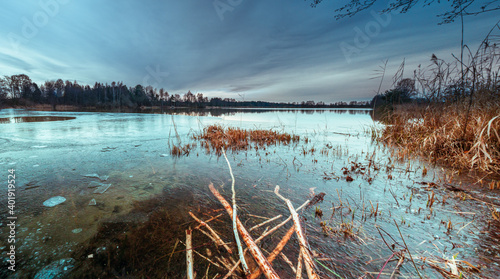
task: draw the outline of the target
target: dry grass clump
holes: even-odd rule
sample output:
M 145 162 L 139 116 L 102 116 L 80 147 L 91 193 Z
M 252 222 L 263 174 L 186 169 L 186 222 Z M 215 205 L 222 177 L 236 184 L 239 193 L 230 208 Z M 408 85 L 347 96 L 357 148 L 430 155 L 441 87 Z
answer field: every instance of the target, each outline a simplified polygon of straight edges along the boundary
M 401 148 L 400 153 L 404 156 L 414 154 L 421 155 L 435 161 L 445 162 L 455 168 L 484 171 L 489 173 L 500 174 L 500 89 L 500 23 L 496 23 L 474 53 L 464 44 L 462 57 L 449 62 L 432 55 L 431 64 L 425 68 L 420 67 L 414 73 L 414 79 L 403 79 L 404 62 L 394 79 L 397 88 L 385 93 L 381 99 L 385 100 L 386 115 L 383 120 L 388 124 L 380 133 L 372 130 L 373 136 L 387 143 L 395 144 Z
M 245 129 L 229 127 L 225 128 L 219 125 L 211 125 L 204 128 L 202 132 L 194 137 L 197 140 L 202 141 L 202 145 L 209 153 L 212 149 L 219 155 L 221 155 L 222 149 L 230 149 L 234 151 L 241 150 L 247 150 L 254 144 L 254 149 L 265 148 L 266 146 L 280 144 L 287 145 L 291 143 L 297 142 L 300 140 L 300 136 L 292 135 L 287 133 L 270 130 L 245 130 Z
M 436 103 L 425 105 L 405 105 L 397 106 L 389 118 L 388 124 L 379 136 L 383 142 L 396 145 L 402 149 L 401 155 L 417 154 L 427 158 L 434 162 L 443 162 L 455 168 L 485 171 L 498 174 L 500 170 L 500 138 L 499 134 L 500 122 L 500 96 L 496 94 L 483 94 L 483 100 L 477 99 L 471 109 L 467 121 L 463 112 L 466 108 L 467 103 Z
M 186 155 L 186 156 L 189 155 L 190 151 L 196 145 L 192 144 L 187 144 L 183 146 L 181 145 L 177 146 L 173 145 L 171 148 L 171 153 L 173 156 L 178 157 Z

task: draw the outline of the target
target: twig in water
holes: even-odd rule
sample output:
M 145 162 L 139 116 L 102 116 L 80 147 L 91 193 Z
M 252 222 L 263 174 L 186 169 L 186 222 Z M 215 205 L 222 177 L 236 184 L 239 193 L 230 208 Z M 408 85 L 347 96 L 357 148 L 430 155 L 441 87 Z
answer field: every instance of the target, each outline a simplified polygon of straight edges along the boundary
M 386 261 L 384 264 L 377 277 L 377 279 L 379 279 L 384 269 L 390 260 L 394 257 L 395 253 L 393 253 Z
M 187 229 L 189 230 L 186 230 L 186 252 L 187 272 L 187 278 L 190 279 L 194 279 L 193 268 L 193 263 L 192 244 L 192 233 L 191 229 Z
M 293 234 L 295 230 L 295 227 L 291 227 L 282 239 L 277 245 L 274 250 L 270 253 L 267 259 L 271 264 L 274 260 L 281 252 Z M 252 273 L 249 277 L 246 278 L 250 279 L 253 279 L 258 278 L 261 274 L 261 273 L 260 269 L 258 269 Z
M 207 223 L 207 224 L 212 221 L 220 217 L 221 215 L 222 217 L 222 213 L 218 215 L 210 218 L 211 219 L 206 220 L 205 223 Z M 204 225 L 200 224 L 198 226 L 193 229 L 198 229 Z
M 232 198 L 233 210 L 232 215 L 233 229 L 234 235 L 238 250 L 239 258 L 240 258 L 244 273 L 247 275 L 250 274 L 250 271 L 244 257 L 243 251 L 239 237 L 238 233 L 237 224 L 236 219 L 237 221 L 237 212 L 235 194 L 235 180 L 230 163 L 227 157 L 224 149 L 222 149 L 222 152 L 225 158 L 229 168 L 230 173 L 232 180 Z
M 301 279 L 302 277 L 302 262 L 303 256 L 302 252 L 299 251 L 299 255 L 298 262 L 296 270 L 296 279 Z
M 168 270 L 172 256 L 174 253 L 177 246 L 179 242 L 179 239 L 177 239 L 173 249 L 169 257 L 167 268 Z
M 268 231 L 264 233 L 258 238 L 255 241 L 255 243 L 259 243 L 263 238 L 274 232 L 285 224 L 292 219 L 292 216 L 289 216 L 288 218 L 281 223 L 276 226 Z M 310 201 L 311 200 L 308 200 L 302 204 L 296 211 L 298 211 L 307 205 Z
M 228 253 L 232 254 L 232 251 L 224 242 L 214 230 L 206 223 L 198 218 L 190 211 L 189 213 L 193 219 L 194 219 L 202 225 L 206 227 L 210 232 L 215 239 L 215 244 L 216 242 L 217 246 L 223 246 L 228 252 Z
M 255 226 L 249 229 L 249 232 L 251 232 L 251 231 L 260 227 L 266 224 L 282 217 L 282 215 L 277 215 L 279 216 L 276 216 Z
M 422 279 L 422 277 L 412 257 L 410 250 L 409 250 L 407 245 L 404 239 L 397 223 L 396 220 L 393 220 L 396 226 L 401 237 L 410 257 L 411 261 L 415 268 L 417 272 L 417 273 L 421 279 Z
M 305 264 L 307 273 L 309 278 L 319 278 L 314 269 L 314 263 L 310 254 L 308 247 L 308 245 L 303 233 L 298 215 L 289 199 L 284 198 L 283 196 L 279 194 L 279 186 L 277 185 L 275 189 L 275 194 L 284 201 L 287 205 L 292 216 L 294 223 L 297 236 L 299 240 L 300 245 L 300 249 L 303 254 Z
M 193 249 L 190 250 L 192 251 L 198 255 L 199 256 L 206 260 L 210 263 L 217 267 L 222 268 L 220 265 L 214 262 L 200 253 Z M 185 244 L 181 241 L 179 242 L 187 246 L 186 244 Z
M 250 235 L 246 229 L 238 218 L 236 218 L 236 222 L 238 229 L 242 236 L 242 237 L 255 260 L 259 266 L 263 273 L 268 279 L 270 278 L 279 279 L 279 277 L 267 260 L 262 253 L 262 252 L 255 243 Z M 233 210 L 230 205 L 215 188 L 211 183 L 209 187 L 211 191 L 214 195 L 221 203 L 231 217 L 233 214 Z

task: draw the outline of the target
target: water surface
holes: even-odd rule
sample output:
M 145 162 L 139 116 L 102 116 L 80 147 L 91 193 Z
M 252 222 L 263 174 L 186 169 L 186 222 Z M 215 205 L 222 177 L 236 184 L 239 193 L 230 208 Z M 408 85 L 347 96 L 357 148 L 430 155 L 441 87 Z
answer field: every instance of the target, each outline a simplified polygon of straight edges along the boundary
M 186 215 L 185 222 L 192 221 L 186 211 L 219 206 L 206 187 L 212 182 L 229 198 L 230 175 L 225 160 L 194 147 L 189 156 L 177 158 L 170 155 L 172 145 L 196 143 L 191 137 L 210 124 L 254 129 L 273 129 L 301 136 L 301 142 L 295 145 L 270 147 L 228 154 L 236 179 L 237 194 L 242 213 L 249 226 L 261 221 L 248 215 L 272 217 L 278 214 L 287 215 L 287 207 L 271 192 L 277 184 L 297 207 L 310 197 L 310 193 L 326 192 L 325 201 L 303 213 L 311 247 L 326 266 L 338 275 L 333 274 L 320 266 L 326 277 L 375 277 L 390 256 L 404 249 L 399 230 L 416 261 L 423 265 L 423 258 L 435 260 L 434 264 L 447 268 L 443 261 L 454 256 L 476 266 L 485 265 L 480 275 L 493 277 L 500 272 L 498 237 L 494 227 L 499 225 L 488 220 L 494 205 L 467 198 L 460 192 L 451 192 L 442 185 L 459 183 L 450 179 L 449 173 L 417 161 L 397 162 L 390 154 L 396 151 L 373 144 L 368 129 L 373 123 L 368 110 L 233 110 L 204 111 L 201 115 L 186 113 L 174 115 L 163 114 L 61 112 L 41 112 L 9 109 L 0 111 L 0 119 L 10 119 L 0 126 L 0 168 L 7 178 L 7 169 L 16 169 L 16 195 L 18 276 L 31 276 L 55 260 L 75 257 L 75 251 L 92 239 L 103 223 L 123 221 L 144 222 L 148 217 L 131 214 L 137 202 L 150 200 L 163 195 L 171 201 L 172 210 Z M 414 278 L 417 274 L 412 264 L 407 261 L 398 268 L 397 261 L 388 264 L 384 273 L 387 279 L 394 271 L 396 276 Z M 1 212 L 3 224 L 0 234 L 0 246 L 6 258 L 8 231 L 6 227 L 7 206 L 3 206 Z M 43 206 L 43 202 L 54 196 L 64 197 L 66 201 L 53 207 Z M 427 265 L 421 272 L 433 278 L 440 273 Z M 66 121 L 11 121 L 11 119 L 70 119 Z M 112 184 L 101 194 L 95 193 L 101 184 Z M 277 262 L 283 275 L 288 273 L 286 264 Z M 432 207 L 427 206 L 433 192 L 436 200 Z M 322 218 L 315 217 L 316 208 L 324 213 Z M 0 194 L 6 198 L 7 187 L 1 187 Z M 278 239 L 273 238 L 267 245 L 271 247 Z M 424 167 L 429 170 L 426 176 L 421 175 Z M 11 275 L 4 268 L 0 274 Z

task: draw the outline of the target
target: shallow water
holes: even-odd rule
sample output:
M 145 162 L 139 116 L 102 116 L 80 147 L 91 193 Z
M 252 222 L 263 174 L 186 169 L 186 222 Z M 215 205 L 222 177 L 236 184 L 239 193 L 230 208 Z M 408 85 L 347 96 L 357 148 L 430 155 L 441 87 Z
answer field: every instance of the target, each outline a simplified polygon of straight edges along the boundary
M 47 117 L 75 118 L 67 121 L 39 122 L 11 122 L 0 125 L 0 167 L 7 180 L 7 170 L 14 169 L 16 176 L 16 274 L 7 270 L 8 230 L 7 186 L 0 189 L 2 197 L 0 243 L 4 260 L 0 276 L 29 277 L 56 260 L 75 257 L 75 251 L 94 237 L 104 222 L 145 221 L 131 213 L 137 201 L 145 201 L 169 193 L 195 193 L 191 202 L 184 204 L 180 197 L 171 197 L 170 205 L 180 212 L 219 206 L 206 187 L 211 182 L 222 187 L 223 194 L 229 198 L 230 177 L 226 161 L 197 147 L 188 156 L 177 158 L 170 155 L 171 145 L 193 143 L 192 136 L 206 126 L 214 123 L 245 128 L 273 129 L 299 135 L 303 139 L 297 144 L 228 154 L 236 179 L 238 202 L 249 227 L 261 221 L 247 214 L 270 217 L 287 213 L 286 207 L 272 192 L 276 184 L 297 207 L 307 199 L 311 191 L 326 193 L 325 201 L 304 212 L 310 245 L 324 264 L 338 275 L 319 266 L 325 277 L 376 277 L 387 259 L 404 248 L 399 229 L 416 263 L 424 268 L 418 272 L 434 278 L 440 274 L 421 259 L 433 260 L 434 265 L 450 270 L 443 262 L 455 256 L 475 266 L 484 265 L 478 275 L 494 278 L 499 272 L 498 222 L 489 222 L 494 205 L 463 197 L 463 193 L 446 190 L 442 185 L 458 183 L 460 179 L 456 177 L 450 182 L 448 172 L 427 166 L 428 175 L 422 176 L 424 164 L 417 161 L 396 162 L 391 156 L 391 150 L 373 144 L 366 130 L 373 124 L 369 110 L 231 110 L 205 113 L 201 116 L 156 114 L 61 112 L 41 112 L 9 109 L 0 111 L 0 118 L 13 119 Z M 384 278 L 389 278 L 392 272 L 401 278 L 418 276 L 411 262 L 405 261 L 395 272 L 397 261 L 388 263 L 383 272 Z M 65 197 L 65 201 L 53 207 L 43 207 L 43 202 L 54 196 Z M 347 223 L 355 233 L 350 237 L 340 231 Z M 324 212 L 322 219 L 314 218 L 316 207 Z M 429 208 L 428 201 L 433 192 L 437 201 Z M 320 222 L 332 229 L 326 237 Z M 438 186 L 433 188 L 418 182 L 434 182 Z M 496 201 L 499 194 L 488 192 Z M 353 181 L 345 181 L 348 175 Z

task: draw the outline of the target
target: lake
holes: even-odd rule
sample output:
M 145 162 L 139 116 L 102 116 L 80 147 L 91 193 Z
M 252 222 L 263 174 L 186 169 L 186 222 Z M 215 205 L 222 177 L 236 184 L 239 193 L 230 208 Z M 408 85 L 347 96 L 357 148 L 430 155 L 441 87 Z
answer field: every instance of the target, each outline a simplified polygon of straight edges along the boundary
M 427 277 L 440 277 L 453 270 L 449 264 L 455 255 L 458 270 L 494 279 L 500 272 L 499 224 L 489 217 L 498 210 L 498 193 L 482 192 L 476 187 L 470 191 L 452 191 L 454 186 L 462 186 L 470 180 L 455 172 L 414 160 L 396 160 L 398 151 L 372 142 L 371 128 L 380 124 L 373 122 L 370 110 L 292 109 L 275 110 L 253 109 L 210 110 L 172 114 L 63 112 L 42 112 L 12 109 L 0 109 L 0 169 L 3 176 L 0 242 L 3 257 L 1 277 L 28 278 L 57 267 L 53 263 L 65 259 L 59 274 L 75 279 L 91 270 L 123 277 L 127 273 L 156 276 L 154 272 L 141 265 L 141 261 L 162 269 L 167 266 L 178 274 L 185 272 L 184 255 L 177 240 L 182 238 L 186 229 L 197 225 L 189 215 L 189 210 L 205 220 L 216 214 L 224 213 L 216 225 L 221 232 L 230 231 L 228 218 L 219 203 L 207 188 L 212 182 L 226 198 L 230 199 L 231 176 L 225 159 L 205 150 L 193 136 L 212 124 L 247 129 L 271 129 L 300 136 L 301 142 L 227 153 L 234 175 L 240 218 L 248 228 L 279 214 L 289 216 L 287 206 L 273 192 L 275 186 L 298 207 L 314 194 L 325 193 L 324 201 L 301 212 L 311 248 L 317 259 L 318 268 L 325 278 L 376 278 L 383 267 L 382 277 L 416 278 L 418 272 Z M 16 216 L 15 239 L 16 273 L 8 270 L 9 235 L 8 216 Z M 15 171 L 15 212 L 9 213 L 7 178 L 10 169 Z M 187 156 L 175 157 L 170 152 L 173 145 L 195 144 Z M 272 264 L 283 279 L 292 275 L 290 267 L 281 258 Z M 198 274 L 226 274 L 199 258 Z M 298 257 L 296 240 L 291 240 L 284 252 L 295 265 Z M 283 235 L 285 228 L 261 244 L 264 250 L 270 251 Z M 214 254 L 202 233 L 195 233 L 200 252 Z M 49 208 L 43 202 L 58 195 L 66 200 Z M 170 225 L 157 234 L 153 217 Z M 171 256 L 148 257 L 156 252 Z M 254 231 L 256 238 L 265 226 Z M 149 239 L 137 238 L 148 233 Z M 152 246 L 147 252 L 139 248 Z

